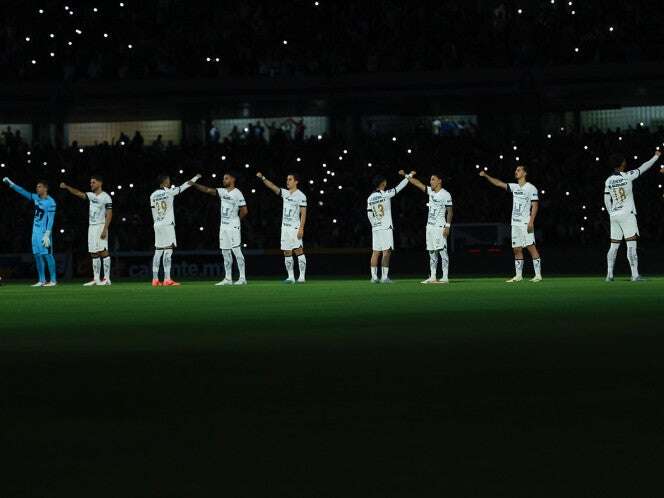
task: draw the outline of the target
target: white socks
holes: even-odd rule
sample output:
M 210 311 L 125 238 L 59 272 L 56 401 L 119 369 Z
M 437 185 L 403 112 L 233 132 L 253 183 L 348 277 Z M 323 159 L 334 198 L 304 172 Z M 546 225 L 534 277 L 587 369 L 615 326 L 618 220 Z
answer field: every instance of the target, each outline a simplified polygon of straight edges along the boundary
M 285 265 L 287 272 L 289 281 L 290 280 L 295 280 L 294 273 L 294 264 L 292 256 L 285 256 Z
M 437 271 L 438 257 L 438 253 L 435 251 L 431 251 L 429 252 L 430 258 L 430 279 L 434 280 L 436 279 Z
M 297 256 L 299 268 L 299 280 L 303 281 L 305 280 L 306 266 L 306 257 L 304 254 L 300 254 L 302 255 Z
M 639 277 L 638 266 L 637 244 L 636 240 L 626 241 L 627 247 L 627 257 L 630 267 L 631 271 L 631 275 L 633 279 Z
M 100 282 L 101 263 L 101 258 L 94 256 L 93 255 L 92 259 L 93 277 L 95 282 Z
M 161 260 L 164 253 L 164 249 L 156 249 L 153 258 L 153 280 L 158 280 L 159 275 L 159 271 L 161 264 Z
M 227 249 L 222 249 L 222 253 L 224 265 L 225 275 L 225 280 L 232 280 L 232 263 L 233 259 L 231 250 Z
M 523 263 L 524 263 L 523 259 L 515 259 L 515 274 L 517 278 L 522 278 L 523 270 Z
M 173 249 L 165 249 L 163 252 L 164 277 L 164 280 L 167 281 L 171 280 L 171 266 Z
M 239 246 L 232 249 L 232 252 L 235 256 L 237 263 L 239 272 L 239 276 L 240 280 L 246 280 L 246 273 L 245 269 L 246 267 L 245 263 L 245 259 L 242 252 Z
M 372 266 L 371 267 L 371 279 L 373 280 L 377 280 L 378 278 L 378 267 Z
M 614 268 L 617 255 L 620 245 L 619 243 L 614 243 L 612 242 L 608 251 L 607 256 L 607 278 L 614 278 Z
M 533 264 L 535 275 L 536 277 L 541 278 L 541 259 L 539 258 L 535 259 L 533 259 Z
M 442 271 L 443 275 L 442 278 L 446 281 L 449 277 L 449 259 L 447 250 L 446 248 L 440 251 L 440 252 Z M 435 273 L 434 276 L 435 278 Z
M 110 256 L 107 256 L 103 258 L 104 279 L 110 281 L 111 269 L 111 260 Z
M 381 279 L 383 280 L 387 280 L 389 275 L 389 267 L 382 266 L 381 269 Z

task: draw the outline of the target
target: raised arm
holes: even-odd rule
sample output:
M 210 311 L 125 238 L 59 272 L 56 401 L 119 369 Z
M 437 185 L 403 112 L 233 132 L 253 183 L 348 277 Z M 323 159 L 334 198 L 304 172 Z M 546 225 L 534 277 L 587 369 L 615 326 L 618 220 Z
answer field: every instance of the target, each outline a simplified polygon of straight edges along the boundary
M 217 196 L 218 194 L 217 190 L 216 189 L 205 186 L 192 181 L 188 181 L 189 186 L 193 186 L 195 189 L 199 191 L 213 196 Z M 200 177 L 203 175 L 196 175 Z
M 83 192 L 66 184 L 67 183 L 64 182 L 60 183 L 60 188 L 66 190 L 71 194 L 81 199 L 86 200 L 87 198 L 86 194 Z
M 654 156 L 650 159 L 637 168 L 639 175 L 640 176 L 648 170 L 656 163 L 659 158 L 661 154 L 661 151 L 657 150 Z
M 7 177 L 3 178 L 3 182 L 20 195 L 31 201 L 34 200 L 34 194 L 32 194 L 23 188 L 16 184 L 11 180 Z
M 256 176 L 261 180 L 263 181 L 264 185 L 275 193 L 275 194 L 280 195 L 281 191 L 282 190 L 270 181 L 260 172 L 258 172 Z
M 389 189 L 386 193 L 386 197 L 391 198 L 393 197 L 406 187 L 412 177 L 416 173 L 413 171 L 407 175 L 403 170 L 399 170 L 399 174 L 405 178 L 393 189 Z
M 505 183 L 489 175 L 486 172 L 482 171 L 479 174 L 479 176 L 486 178 L 489 182 L 490 183 L 495 186 L 503 189 L 506 190 L 508 189 L 508 185 Z
M 201 178 L 201 174 L 197 174 L 196 176 L 181 185 L 180 186 L 170 190 L 171 193 L 172 191 L 172 195 L 176 195 L 180 194 L 189 188 L 194 184 Z
M 424 184 L 418 179 L 414 177 L 415 172 L 414 171 L 410 173 L 412 175 L 409 180 L 410 183 L 420 190 L 426 193 L 426 185 Z

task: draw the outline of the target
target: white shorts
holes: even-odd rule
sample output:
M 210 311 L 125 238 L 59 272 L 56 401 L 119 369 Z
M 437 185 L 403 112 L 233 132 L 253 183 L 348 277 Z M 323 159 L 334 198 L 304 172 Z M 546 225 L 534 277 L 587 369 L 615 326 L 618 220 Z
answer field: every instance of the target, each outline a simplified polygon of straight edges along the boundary
M 426 230 L 426 241 L 427 251 L 436 251 L 443 250 L 447 248 L 447 240 L 443 233 L 444 228 L 427 225 Z
M 639 235 L 639 233 L 636 215 L 632 214 L 627 214 L 627 215 L 612 217 L 610 219 L 610 239 L 620 241 L 620 240 L 634 237 Z
M 175 225 L 160 225 L 154 226 L 155 236 L 155 248 L 167 248 L 173 246 L 173 247 L 177 246 L 176 236 L 175 231 Z
M 225 227 L 220 229 L 219 238 L 220 249 L 224 250 L 228 250 L 232 249 L 241 245 L 241 232 L 240 227 L 231 227 L 227 228 Z
M 512 225 L 511 229 L 512 237 L 512 248 L 521 247 L 527 247 L 535 244 L 535 237 L 534 233 L 529 233 L 526 225 Z
M 88 231 L 88 253 L 96 253 L 106 251 L 108 250 L 108 235 L 106 239 L 101 239 L 101 235 L 104 228 L 104 224 L 99 224 L 95 225 L 90 225 Z
M 394 248 L 394 244 L 393 229 L 383 229 L 381 230 L 377 230 L 372 232 L 372 251 L 380 251 L 391 250 Z
M 299 227 L 286 227 L 282 226 L 281 233 L 281 251 L 291 251 L 298 248 L 303 247 L 303 240 L 297 238 Z

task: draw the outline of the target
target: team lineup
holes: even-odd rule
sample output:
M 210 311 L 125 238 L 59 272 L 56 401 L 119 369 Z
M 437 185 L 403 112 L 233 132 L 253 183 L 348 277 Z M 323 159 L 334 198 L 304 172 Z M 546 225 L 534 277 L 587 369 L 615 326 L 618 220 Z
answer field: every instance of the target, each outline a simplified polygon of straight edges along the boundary
M 175 197 L 192 187 L 201 192 L 219 198 L 220 212 L 219 244 L 224 264 L 225 277 L 216 286 L 247 285 L 246 264 L 241 247 L 241 222 L 248 214 L 248 207 L 242 192 L 236 188 L 237 174 L 228 171 L 223 178 L 222 187 L 214 188 L 199 184 L 200 174 L 179 186 L 172 186 L 170 175 L 158 176 L 158 187 L 150 196 L 154 232 L 153 287 L 181 285 L 170 277 L 173 252 L 177 245 L 174 203 Z M 453 220 L 452 195 L 443 187 L 442 175 L 434 171 L 427 186 L 415 177 L 416 171 L 398 173 L 404 178 L 393 188 L 387 188 L 387 179 L 379 175 L 373 179 L 374 190 L 367 199 L 367 216 L 372 230 L 372 251 L 370 263 L 371 283 L 390 283 L 389 270 L 394 241 L 391 200 L 410 183 L 428 196 L 428 215 L 426 225 L 426 247 L 430 262 L 430 274 L 422 284 L 449 284 L 449 258 L 447 243 Z M 632 281 L 642 280 L 638 270 L 637 242 L 639 234 L 632 183 L 656 163 L 661 154 L 658 149 L 652 158 L 635 169 L 628 170 L 625 156 L 614 154 L 609 161 L 613 171 L 604 184 L 604 205 L 610 219 L 610 244 L 607 256 L 607 281 L 613 281 L 616 257 L 621 241 L 625 240 Z M 480 175 L 492 185 L 512 194 L 511 237 L 514 257 L 515 275 L 506 282 L 515 283 L 523 280 L 524 247 L 532 258 L 534 273 L 532 282 L 542 281 L 541 260 L 535 241 L 535 223 L 539 209 L 538 189 L 528 181 L 528 167 L 519 164 L 514 171 L 514 183 L 506 183 L 482 171 Z M 304 252 L 304 236 L 307 217 L 307 196 L 298 189 L 300 177 L 295 173 L 287 175 L 285 188 L 280 188 L 259 172 L 256 176 L 266 187 L 282 199 L 281 249 L 287 275 L 285 283 L 305 283 L 307 262 Z M 108 248 L 109 231 L 113 215 L 112 197 L 103 190 L 103 177 L 93 174 L 90 179 L 90 191 L 84 192 L 61 182 L 59 187 L 89 204 L 88 251 L 91 257 L 93 279 L 84 286 L 111 286 L 111 258 Z M 33 194 L 6 177 L 3 183 L 33 204 L 32 251 L 38 276 L 34 287 L 52 287 L 57 285 L 52 233 L 56 212 L 56 202 L 49 194 L 49 183 L 39 180 Z M 232 281 L 234 259 L 239 273 L 238 280 Z M 442 273 L 438 279 L 438 262 Z

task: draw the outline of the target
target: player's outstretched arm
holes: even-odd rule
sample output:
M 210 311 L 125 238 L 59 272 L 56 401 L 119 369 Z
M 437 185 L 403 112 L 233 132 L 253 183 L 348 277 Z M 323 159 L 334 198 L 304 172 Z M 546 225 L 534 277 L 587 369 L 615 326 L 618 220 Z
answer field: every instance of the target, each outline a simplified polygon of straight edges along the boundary
M 256 176 L 262 181 L 264 185 L 276 194 L 279 195 L 281 192 L 280 188 L 270 181 L 260 172 L 258 172 Z
M 84 200 L 88 198 L 87 197 L 85 193 L 79 190 L 68 185 L 64 182 L 60 182 L 60 188 L 65 190 L 69 192 L 71 194 L 79 198 Z
M 426 185 L 424 184 L 418 179 L 414 177 L 415 173 L 414 171 L 413 171 L 409 180 L 410 183 L 420 190 L 424 192 L 426 192 Z
M 217 190 L 197 183 L 190 180 L 191 181 L 187 182 L 190 186 L 192 186 L 197 190 L 204 193 L 209 194 L 207 195 L 217 196 L 218 194 Z M 199 174 L 198 177 L 199 177 L 203 176 Z
M 495 186 L 503 189 L 506 190 L 508 189 L 508 185 L 505 183 L 489 175 L 486 172 L 482 171 L 479 174 L 479 176 L 486 178 L 489 182 L 490 183 Z
M 639 176 L 646 172 L 648 170 L 656 163 L 659 158 L 661 154 L 661 151 L 657 150 L 652 158 L 645 162 L 640 166 L 637 169 L 639 173 Z
M 407 186 L 409 181 L 415 173 L 415 171 L 411 171 L 410 173 L 406 174 L 404 170 L 399 170 L 398 174 L 405 177 L 394 189 L 390 189 L 387 193 L 387 197 L 392 198 Z
M 201 178 L 201 174 L 198 174 L 188 181 L 184 183 L 178 187 L 171 189 L 172 195 L 177 195 L 183 192 L 189 188 L 194 184 Z
M 8 177 L 4 177 L 3 182 L 20 195 L 24 197 L 29 200 L 33 200 L 34 199 L 32 194 L 20 186 L 16 184 L 10 179 Z

